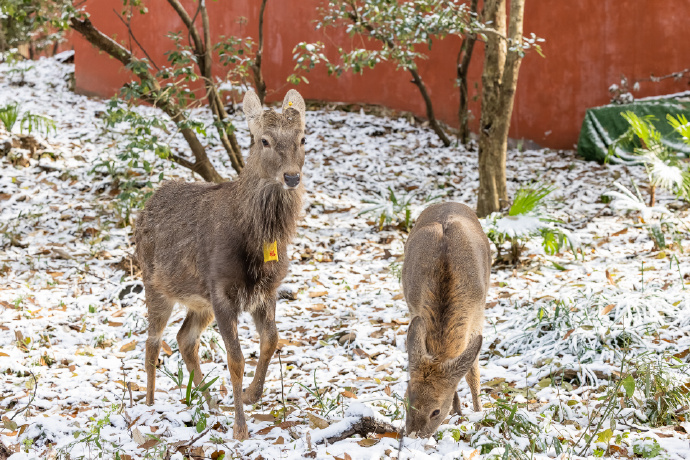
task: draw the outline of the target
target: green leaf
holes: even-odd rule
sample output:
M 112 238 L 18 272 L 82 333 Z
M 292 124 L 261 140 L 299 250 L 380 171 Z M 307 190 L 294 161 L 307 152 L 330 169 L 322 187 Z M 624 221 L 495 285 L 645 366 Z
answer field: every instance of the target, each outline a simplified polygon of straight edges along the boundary
M 565 269 L 567 268 L 554 261 L 552 261 L 552 265 L 558 270 L 561 271 L 567 270 Z
M 608 443 L 611 439 L 613 435 L 613 433 L 611 429 L 607 429 L 604 431 L 599 433 L 597 437 L 597 442 L 599 442 Z
M 626 393 L 626 394 L 629 398 L 632 397 L 635 390 L 635 381 L 632 375 L 628 375 L 627 377 L 622 380 L 621 384 L 624 389 L 625 389 Z
M 514 216 L 526 214 L 533 210 L 537 207 L 542 204 L 543 199 L 552 192 L 555 188 L 545 185 L 540 186 L 528 186 L 521 188 L 517 191 L 512 205 L 509 211 L 509 216 Z

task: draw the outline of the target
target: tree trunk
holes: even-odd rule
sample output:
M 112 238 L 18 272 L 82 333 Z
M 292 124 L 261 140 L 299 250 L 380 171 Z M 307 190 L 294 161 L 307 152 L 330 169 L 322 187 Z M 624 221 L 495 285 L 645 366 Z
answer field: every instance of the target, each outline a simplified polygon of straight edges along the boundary
M 522 41 L 522 33 L 524 13 L 524 0 L 512 0 L 510 4 L 509 27 L 506 35 L 506 0 L 487 0 L 484 9 L 484 20 L 495 25 L 495 33 L 488 34 L 485 50 L 485 60 L 482 78 L 482 101 L 479 140 L 479 186 L 477 210 L 478 216 L 482 217 L 499 210 L 508 204 L 506 180 L 506 164 L 507 142 L 522 51 L 508 49 L 508 43 L 520 45 Z
M 89 19 L 82 20 L 71 18 L 71 27 L 95 47 L 121 62 L 125 66 L 129 65 L 135 59 L 129 51 L 94 27 Z M 217 172 L 208 158 L 205 149 L 192 129 L 188 128 L 180 128 L 180 131 L 187 142 L 195 158 L 194 162 L 175 156 L 171 157 L 173 161 L 192 170 L 197 173 L 206 181 L 219 183 L 225 180 Z M 140 80 L 151 88 L 149 92 L 142 95 L 143 100 L 164 111 L 178 126 L 185 121 L 183 110 L 165 96 L 156 80 L 150 72 L 140 66 L 136 66 L 135 74 Z
M 469 102 L 467 77 L 476 39 L 476 35 L 469 35 L 464 38 L 457 60 L 457 75 L 459 90 L 459 107 L 458 111 L 459 123 L 459 131 L 458 138 L 460 143 L 465 144 L 469 143 Z M 472 13 L 477 13 L 478 9 L 478 0 L 472 0 L 470 8 Z
M 263 32 L 264 14 L 267 0 L 262 0 L 259 17 L 259 33 L 258 48 L 253 65 L 251 67 L 256 91 L 262 105 L 264 104 L 266 93 L 266 84 L 263 78 L 262 71 L 262 61 L 264 38 Z

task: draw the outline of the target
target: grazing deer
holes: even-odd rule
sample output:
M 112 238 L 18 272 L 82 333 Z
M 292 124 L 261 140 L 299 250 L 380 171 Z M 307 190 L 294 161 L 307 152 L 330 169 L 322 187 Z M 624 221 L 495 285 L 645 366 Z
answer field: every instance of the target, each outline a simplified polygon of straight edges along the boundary
M 242 404 L 256 403 L 261 396 L 268 366 L 279 340 L 275 322 L 276 292 L 288 269 L 287 247 L 296 231 L 296 221 L 301 211 L 304 188 L 301 179 L 304 156 L 305 103 L 298 91 L 290 90 L 284 98 L 281 114 L 263 109 L 257 96 L 252 90 L 245 95 L 243 106 L 253 141 L 245 167 L 237 180 L 220 184 L 165 182 L 151 198 L 138 218 L 135 235 L 137 256 L 142 268 L 149 324 L 148 338 L 146 344 L 147 404 L 151 405 L 154 400 L 156 366 L 161 346 L 161 337 L 176 302 L 187 306 L 187 315 L 177 335 L 179 349 L 189 372 L 194 372 L 194 384 L 198 386 L 203 381 L 198 356 L 199 336 L 215 318 L 225 344 L 234 397 L 235 415 L 234 438 L 241 440 L 249 436 Z M 244 359 L 238 336 L 238 317 L 241 312 L 250 312 L 260 336 L 260 356 L 251 385 L 243 392 Z
M 489 285 L 491 258 L 489 242 L 473 210 L 463 204 L 448 202 L 430 206 L 421 213 L 405 245 L 405 257 L 402 272 L 403 291 L 410 311 L 411 320 L 407 337 L 409 380 L 407 395 L 409 399 L 406 422 L 406 433 L 426 437 L 433 434 L 452 409 L 457 413 L 462 409 L 455 389 L 464 375 L 471 391 L 474 410 L 481 411 L 479 396 L 480 380 L 478 357 L 482 342 L 485 301 Z

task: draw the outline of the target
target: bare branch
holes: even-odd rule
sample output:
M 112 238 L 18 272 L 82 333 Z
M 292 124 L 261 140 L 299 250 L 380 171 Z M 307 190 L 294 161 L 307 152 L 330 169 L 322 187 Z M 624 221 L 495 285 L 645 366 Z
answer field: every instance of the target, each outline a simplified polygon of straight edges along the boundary
M 113 10 L 114 13 L 127 28 L 128 29 L 129 37 L 134 40 L 134 41 L 154 67 L 160 72 L 160 69 L 155 62 L 144 48 L 136 38 L 131 28 L 131 24 L 127 21 L 125 21 L 123 17 L 114 9 Z
M 259 35 L 258 48 L 255 57 L 254 63 L 251 68 L 253 74 L 255 87 L 260 100 L 263 105 L 266 93 L 266 85 L 261 70 L 264 39 L 263 28 L 265 7 L 266 7 L 267 0 L 262 0 L 259 17 Z

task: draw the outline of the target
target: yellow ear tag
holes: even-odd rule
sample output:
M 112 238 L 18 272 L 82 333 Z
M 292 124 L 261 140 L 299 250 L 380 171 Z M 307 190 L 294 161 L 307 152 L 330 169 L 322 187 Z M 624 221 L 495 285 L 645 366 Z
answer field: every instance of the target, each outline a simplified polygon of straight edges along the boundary
M 288 105 L 291 106 L 293 105 L 293 102 L 291 101 L 289 101 Z
M 274 241 L 270 243 L 263 242 L 263 246 L 264 262 L 274 261 L 278 261 L 277 242 L 278 241 Z

